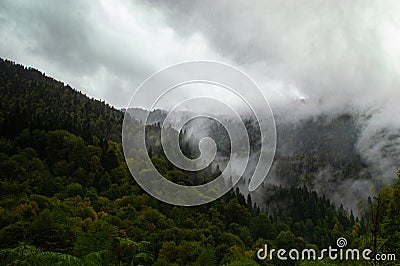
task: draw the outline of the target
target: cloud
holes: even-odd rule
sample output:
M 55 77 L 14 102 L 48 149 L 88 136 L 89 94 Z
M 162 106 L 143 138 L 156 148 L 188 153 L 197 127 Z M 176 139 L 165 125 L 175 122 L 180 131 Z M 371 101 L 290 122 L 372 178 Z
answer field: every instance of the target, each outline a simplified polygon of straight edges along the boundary
M 184 38 L 198 32 L 206 36 L 211 46 L 224 57 L 230 59 L 251 74 L 261 86 L 273 104 L 294 104 L 290 100 L 305 97 L 310 105 L 314 103 L 315 108 L 328 110 L 347 105 L 355 105 L 363 108 L 374 107 L 382 108 L 386 113 L 391 112 L 396 104 L 392 99 L 399 99 L 400 49 L 400 4 L 396 1 L 322 1 L 318 0 L 308 1 L 207 1 L 166 1 L 152 0 L 152 7 L 161 9 L 168 19 L 168 23 Z
M 147 77 L 166 66 L 184 61 L 206 59 L 232 64 L 250 75 L 262 89 L 269 100 L 274 112 L 291 118 L 319 114 L 323 112 L 335 113 L 347 110 L 363 110 L 370 116 L 367 121 L 362 121 L 363 131 L 357 147 L 371 165 L 389 170 L 383 176 L 387 179 L 398 162 L 384 156 L 398 157 L 398 138 L 387 141 L 388 134 L 380 134 L 383 127 L 394 136 L 399 134 L 400 120 L 397 115 L 400 111 L 400 2 L 396 0 L 375 1 L 297 0 L 280 1 L 266 0 L 245 1 L 211 0 L 193 1 L 179 0 L 171 1 L 153 0 L 145 1 L 56 1 L 22 1 L 2 0 L 0 7 L 0 56 L 42 70 L 48 75 L 65 82 L 93 97 L 106 100 L 110 104 L 120 108 L 126 107 L 133 92 Z M 375 170 L 377 176 L 383 173 L 384 169 Z
M 38 68 L 59 79 L 67 82 L 91 96 L 103 99 L 118 107 L 126 107 L 127 99 L 141 82 L 156 71 L 171 64 L 196 59 L 209 59 L 233 64 L 248 73 L 261 87 L 275 109 L 288 108 L 292 113 L 293 100 L 306 99 L 308 104 L 303 112 L 312 113 L 318 110 L 330 110 L 349 105 L 365 108 L 373 107 L 382 109 L 385 114 L 400 110 L 395 99 L 400 98 L 400 18 L 400 4 L 396 0 L 378 1 L 323 1 L 319 0 L 299 1 L 221 1 L 167 1 L 153 0 L 145 2 L 138 1 L 88 2 L 75 0 L 56 4 L 51 1 L 17 1 L 3 0 L 0 12 L 0 36 L 3 41 L 0 45 L 1 56 Z M 397 123 L 392 118 L 389 123 Z
M 206 39 L 200 34 L 194 34 L 186 38 L 182 38 L 170 27 L 165 24 L 163 12 L 134 3 L 130 3 L 123 1 L 102 1 L 98 2 L 70 1 L 56 4 L 52 1 L 44 1 L 38 2 L 26 1 L 18 2 L 4 0 L 0 12 L 0 36 L 2 40 L 0 47 L 0 56 L 37 68 L 56 78 L 66 82 L 93 97 L 104 99 L 108 102 L 118 107 L 124 107 L 128 104 L 127 100 L 144 79 L 160 69 L 177 62 L 196 59 L 220 59 L 208 45 Z

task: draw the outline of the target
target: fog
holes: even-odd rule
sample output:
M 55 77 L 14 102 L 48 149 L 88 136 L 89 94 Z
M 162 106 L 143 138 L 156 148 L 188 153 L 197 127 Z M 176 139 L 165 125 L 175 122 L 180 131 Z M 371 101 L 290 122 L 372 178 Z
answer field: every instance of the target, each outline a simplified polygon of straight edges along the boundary
M 137 1 L 89 2 L 73 1 L 57 6 L 48 1 L 37 3 L 4 0 L 0 8 L 0 56 L 37 68 L 75 87 L 90 96 L 101 99 L 119 108 L 126 108 L 129 100 L 136 88 L 153 73 L 172 64 L 190 60 L 207 60 L 220 61 L 236 67 L 251 77 L 257 84 L 269 102 L 278 124 L 291 126 L 279 132 L 277 149 L 290 153 L 291 149 L 286 142 L 278 142 L 282 135 L 292 135 L 294 130 L 306 120 L 324 115 L 331 119 L 346 113 L 354 116 L 359 131 L 353 144 L 356 151 L 368 165 L 368 171 L 372 176 L 371 180 L 361 179 L 341 181 L 332 180 L 332 168 L 323 168 L 312 187 L 337 202 L 346 199 L 349 208 L 356 208 L 358 200 L 375 193 L 377 184 L 388 184 L 392 182 L 399 166 L 400 90 L 400 2 L 396 0 L 374 1 L 297 0 L 281 1 L 266 0 L 248 1 L 165 1 L 153 0 L 145 2 Z M 174 93 L 159 103 L 158 109 L 170 109 L 185 98 L 196 96 L 194 92 L 211 93 L 234 105 L 237 99 L 223 92 L 215 93 L 215 89 L 198 88 Z M 213 105 L 200 105 L 214 115 L 220 109 Z M 208 131 L 202 124 L 198 124 L 194 133 Z M 265 181 L 278 184 L 272 173 Z M 182 110 L 192 112 L 195 106 L 186 106 Z M 151 104 L 144 96 L 141 107 Z

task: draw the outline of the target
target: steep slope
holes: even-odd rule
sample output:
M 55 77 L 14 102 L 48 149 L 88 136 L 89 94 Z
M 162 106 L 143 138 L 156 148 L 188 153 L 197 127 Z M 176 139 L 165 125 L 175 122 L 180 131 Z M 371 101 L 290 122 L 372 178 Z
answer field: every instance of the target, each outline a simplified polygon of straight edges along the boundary
M 55 80 L 32 68 L 27 68 L 21 65 L 1 59 L 0 60 L 0 88 L 1 92 L 0 99 L 0 115 L 1 119 L 0 128 L 2 135 L 10 137 L 18 135 L 24 128 L 45 130 L 66 129 L 89 140 L 93 135 L 94 137 L 111 139 L 115 141 L 120 141 L 122 119 L 123 113 L 103 102 L 89 98 L 64 83 Z
M 344 236 L 350 241 L 357 243 L 366 231 L 366 222 L 350 216 L 342 209 L 336 209 L 330 201 L 305 188 L 277 188 L 269 200 L 274 212 L 270 215 L 261 212 L 250 196 L 241 194 L 238 190 L 232 191 L 220 199 L 209 204 L 190 208 L 172 206 L 155 200 L 137 186 L 127 170 L 120 143 L 120 132 L 123 113 L 101 102 L 87 98 L 82 94 L 34 70 L 1 59 L 0 64 L 1 115 L 0 122 L 0 265 L 12 265 L 19 261 L 26 264 L 87 264 L 94 261 L 99 265 L 190 265 L 223 265 L 234 263 L 241 265 L 257 265 L 255 251 L 266 242 L 273 247 L 303 248 L 313 243 L 322 248 L 335 243 L 337 237 Z M 171 167 L 159 150 L 153 149 L 152 161 L 164 175 L 174 182 L 185 182 L 188 178 L 183 172 Z M 134 158 L 138 173 L 145 174 L 150 169 L 138 158 Z M 160 128 L 152 124 L 149 128 L 150 139 L 156 143 Z M 275 201 L 284 201 L 286 211 L 276 208 Z M 299 209 L 308 210 L 302 213 Z

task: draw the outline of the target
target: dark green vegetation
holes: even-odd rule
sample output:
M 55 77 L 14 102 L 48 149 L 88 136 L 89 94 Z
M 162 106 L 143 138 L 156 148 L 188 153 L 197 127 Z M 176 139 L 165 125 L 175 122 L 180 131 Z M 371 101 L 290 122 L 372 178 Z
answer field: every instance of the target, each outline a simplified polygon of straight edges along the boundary
M 0 60 L 0 132 L 0 265 L 228 265 L 279 265 L 279 261 L 257 261 L 255 253 L 263 244 L 285 249 L 312 247 L 320 250 L 330 245 L 335 246 L 337 237 L 346 237 L 351 247 L 370 248 L 376 252 L 395 253 L 400 258 L 400 184 L 385 188 L 375 199 L 370 200 L 370 209 L 363 218 L 356 218 L 341 208 L 335 208 L 329 200 L 304 187 L 290 188 L 277 187 L 271 188 L 266 206 L 257 206 L 249 196 L 240 194 L 238 188 L 217 201 L 198 207 L 176 207 L 157 201 L 143 191 L 131 177 L 123 158 L 120 138 L 123 113 L 102 102 L 90 99 L 62 83 L 46 77 L 38 71 Z M 154 141 L 151 151 L 153 162 L 164 175 L 175 182 L 190 183 L 185 173 L 172 167 L 156 147 L 158 126 L 149 126 L 148 137 Z M 213 172 L 209 170 L 202 173 L 203 179 L 212 178 Z M 138 171 L 144 173 L 148 169 L 137 160 Z M 269 215 L 260 211 L 260 207 L 269 211 Z M 296 170 L 289 175 L 301 174 Z

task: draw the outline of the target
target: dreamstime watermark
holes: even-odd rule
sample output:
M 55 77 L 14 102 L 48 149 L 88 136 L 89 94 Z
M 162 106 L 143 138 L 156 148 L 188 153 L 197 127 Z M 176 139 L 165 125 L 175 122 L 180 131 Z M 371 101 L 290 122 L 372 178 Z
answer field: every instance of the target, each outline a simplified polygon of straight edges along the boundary
M 260 260 L 272 259 L 276 258 L 283 261 L 290 260 L 296 261 L 303 260 L 322 260 L 326 258 L 333 260 L 351 260 L 356 261 L 360 260 L 371 261 L 396 261 L 396 254 L 379 254 L 373 255 L 373 251 L 370 249 L 358 250 L 360 249 L 344 249 L 347 245 L 347 241 L 344 237 L 337 238 L 336 247 L 338 248 L 330 246 L 326 249 L 322 249 L 319 253 L 316 249 L 302 249 L 304 250 L 292 249 L 288 250 L 283 248 L 278 249 L 274 249 L 268 250 L 268 246 L 265 244 L 263 248 L 260 248 L 257 252 L 257 258 Z
M 203 137 L 198 144 L 200 154 L 199 158 L 191 159 L 185 156 L 179 146 L 179 133 L 187 123 L 196 118 L 201 117 L 214 120 L 223 125 L 230 138 L 230 155 L 227 165 L 219 176 L 206 184 L 195 186 L 186 186 L 172 182 L 164 177 L 155 167 L 147 151 L 146 140 L 146 126 L 150 113 L 148 112 L 143 122 L 138 124 L 133 122 L 130 112 L 132 108 L 139 107 L 152 111 L 162 99 L 167 94 L 176 92 L 178 88 L 188 88 L 190 84 L 211 85 L 223 89 L 238 98 L 241 102 L 252 114 L 259 126 L 261 137 L 257 163 L 249 183 L 248 191 L 253 191 L 259 187 L 269 172 L 275 154 L 276 142 L 276 132 L 275 121 L 267 99 L 251 78 L 234 67 L 222 63 L 207 61 L 193 61 L 178 64 L 168 67 L 156 73 L 143 82 L 134 93 L 126 110 L 122 130 L 122 140 L 124 155 L 129 169 L 135 180 L 147 193 L 160 200 L 174 205 L 189 206 L 204 204 L 220 197 L 232 189 L 243 175 L 249 162 L 250 152 L 249 137 L 244 122 L 240 115 L 241 109 L 213 93 L 209 95 L 199 95 L 199 89 L 184 92 L 178 95 L 179 101 L 168 113 L 161 128 L 161 143 L 163 151 L 170 162 L 180 169 L 193 172 L 202 170 L 212 163 L 216 156 L 216 142 L 209 137 Z M 195 114 L 176 120 L 177 108 L 183 103 L 190 105 L 204 106 L 204 112 Z M 229 123 L 212 114 L 206 109 L 210 106 L 216 107 L 229 115 Z M 146 171 L 138 171 L 137 167 L 138 163 L 146 167 Z M 171 130 L 165 125 L 172 125 L 175 130 Z

